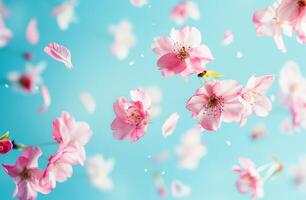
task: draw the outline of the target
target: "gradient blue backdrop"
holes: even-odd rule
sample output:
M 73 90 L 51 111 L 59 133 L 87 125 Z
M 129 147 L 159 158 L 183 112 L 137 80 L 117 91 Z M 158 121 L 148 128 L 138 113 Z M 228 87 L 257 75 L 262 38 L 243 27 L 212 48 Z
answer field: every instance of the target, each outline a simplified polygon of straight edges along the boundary
M 237 191 L 234 184 L 238 176 L 231 172 L 232 165 L 237 163 L 238 157 L 245 156 L 255 160 L 259 165 L 269 162 L 272 156 L 276 156 L 287 165 L 295 162 L 300 154 L 306 152 L 305 145 L 306 137 L 304 132 L 290 136 L 282 135 L 278 125 L 288 113 L 275 102 L 272 114 L 266 118 L 251 117 L 245 127 L 239 128 L 238 124 L 223 124 L 221 129 L 215 133 L 203 133 L 203 139 L 208 148 L 208 155 L 201 160 L 200 167 L 194 171 L 179 170 L 176 166 L 177 160 L 173 153 L 174 146 L 179 143 L 181 135 L 195 124 L 196 120 L 191 119 L 191 115 L 185 108 L 185 102 L 200 85 L 200 81 L 193 77 L 186 81 L 179 77 L 163 78 L 155 65 L 157 58 L 151 51 L 150 46 L 155 36 L 169 34 L 171 28 L 176 25 L 169 19 L 169 10 L 179 1 L 173 0 L 150 0 L 150 5 L 140 9 L 131 6 L 127 0 L 81 0 L 76 10 L 79 20 L 78 24 L 74 24 L 65 32 L 59 30 L 54 18 L 50 16 L 50 11 L 61 1 L 45 0 L 4 0 L 11 11 L 7 24 L 14 32 L 14 38 L 7 48 L 0 49 L 0 76 L 5 77 L 7 72 L 14 70 L 24 70 L 25 63 L 22 58 L 10 53 L 9 49 L 18 51 L 29 50 L 34 53 L 33 64 L 43 60 L 48 61 L 48 67 L 43 76 L 52 96 L 52 104 L 48 112 L 41 114 L 36 112 L 42 101 L 40 95 L 22 95 L 0 86 L 0 132 L 10 131 L 13 138 L 20 142 L 31 144 L 51 141 L 51 121 L 63 111 L 68 111 L 79 120 L 88 121 L 95 135 L 86 147 L 88 156 L 102 153 L 106 158 L 113 158 L 117 161 L 112 175 L 115 187 L 111 193 L 104 193 L 90 186 L 82 167 L 75 167 L 73 177 L 66 182 L 58 185 L 50 195 L 39 195 L 38 199 L 60 200 L 65 199 L 86 200 L 152 200 L 159 199 L 150 174 L 154 171 L 165 171 L 164 180 L 169 186 L 172 179 L 178 179 L 193 187 L 192 195 L 185 199 L 196 200 L 226 200 L 249 199 L 249 196 L 241 196 Z M 289 52 L 285 54 L 278 51 L 271 38 L 257 38 L 251 19 L 253 13 L 256 9 L 273 4 L 272 0 L 196 0 L 201 12 L 201 20 L 187 22 L 201 30 L 204 42 L 210 47 L 216 59 L 207 66 L 210 69 L 215 69 L 224 74 L 229 79 L 236 79 L 244 83 L 253 74 L 261 75 L 271 73 L 277 74 L 286 60 L 293 59 L 298 62 L 305 74 L 306 58 L 305 60 L 306 47 L 297 43 L 294 38 L 285 39 Z M 163 91 L 162 114 L 154 120 L 145 136 L 135 143 L 127 141 L 118 141 L 113 138 L 109 126 L 114 117 L 112 104 L 118 96 L 127 96 L 130 90 L 140 86 L 152 86 L 159 85 Z M 113 39 L 107 32 L 108 24 L 116 24 L 123 19 L 129 19 L 133 24 L 138 41 L 136 47 L 132 49 L 128 58 L 124 61 L 119 61 L 108 51 Z M 306 198 L 306 194 L 295 189 L 291 183 L 286 169 L 281 176 L 265 185 L 265 200 L 301 200 Z M 43 53 L 43 47 L 50 42 L 57 42 L 70 48 L 75 68 L 70 72 L 60 63 L 53 60 Z M 37 17 L 41 38 L 39 45 L 31 46 L 26 42 L 24 30 L 31 17 Z M 167 139 L 162 138 L 160 129 L 163 122 L 174 111 L 179 111 L 181 117 L 175 133 Z M 10 199 L 14 189 L 14 182 L 4 171 L 0 169 L 0 200 Z M 79 94 L 82 90 L 91 92 L 97 101 L 97 109 L 94 115 L 87 114 L 79 100 Z M 258 123 L 265 123 L 270 134 L 262 140 L 255 143 L 251 142 L 249 136 L 253 126 Z M 167 162 L 158 166 L 153 166 L 147 157 L 158 153 L 168 149 L 173 157 Z M 226 29 L 231 29 L 236 37 L 234 43 L 227 47 L 220 46 L 220 41 Z M 0 163 L 14 163 L 20 152 L 12 152 L 0 158 Z M 48 156 L 55 151 L 55 147 L 43 147 L 44 155 Z M 277 96 L 278 84 L 276 80 L 270 93 Z M 241 59 L 236 59 L 236 53 L 239 49 L 245 56 Z M 46 162 L 43 157 L 40 162 L 43 168 Z M 231 141 L 231 146 L 226 145 L 226 141 Z M 128 65 L 130 61 L 135 62 L 133 66 Z M 144 59 L 139 54 L 144 54 Z M 148 172 L 143 172 L 146 167 Z M 172 199 L 169 195 L 166 199 Z

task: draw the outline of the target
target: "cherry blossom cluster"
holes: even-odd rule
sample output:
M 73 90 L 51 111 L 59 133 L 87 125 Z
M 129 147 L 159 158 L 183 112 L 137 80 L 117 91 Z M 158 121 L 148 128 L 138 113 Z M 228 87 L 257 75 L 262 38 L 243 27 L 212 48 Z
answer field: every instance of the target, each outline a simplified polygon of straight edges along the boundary
M 281 51 L 286 52 L 286 48 L 282 38 L 282 34 L 291 37 L 294 32 L 297 36 L 297 40 L 304 45 L 306 42 L 306 0 L 276 0 L 273 5 L 256 11 L 253 16 L 253 22 L 256 27 L 256 32 L 258 36 L 272 36 L 277 46 Z
M 57 182 L 63 182 L 72 176 L 73 171 L 72 166 L 77 165 L 83 165 L 86 157 L 84 147 L 90 139 L 92 134 L 89 125 L 84 122 L 77 122 L 69 113 L 65 112 L 58 118 L 53 121 L 52 130 L 52 136 L 55 144 L 58 144 L 58 148 L 57 152 L 49 157 L 46 168 L 42 171 L 39 167 L 38 161 L 42 154 L 40 147 L 31 146 L 23 147 L 19 146 L 19 149 L 23 148 L 22 155 L 17 159 L 15 164 L 2 164 L 7 174 L 12 177 L 15 183 L 16 187 L 14 194 L 20 200 L 25 200 L 36 199 L 38 193 L 48 194 L 55 188 Z M 0 147 L 1 153 L 6 153 L 13 147 L 7 135 L 0 138 Z M 18 146 L 14 148 L 18 148 Z

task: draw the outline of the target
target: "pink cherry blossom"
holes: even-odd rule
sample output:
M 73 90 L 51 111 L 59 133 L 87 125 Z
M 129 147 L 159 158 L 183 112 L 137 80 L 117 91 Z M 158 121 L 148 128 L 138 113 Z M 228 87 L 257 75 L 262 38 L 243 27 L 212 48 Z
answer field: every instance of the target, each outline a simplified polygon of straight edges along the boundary
M 251 76 L 246 85 L 242 90 L 240 96 L 241 96 L 241 100 L 244 106 L 244 110 L 241 117 L 241 125 L 244 125 L 246 121 L 248 116 L 253 113 L 257 116 L 263 117 L 267 116 L 272 109 L 272 104 L 269 98 L 265 96 L 265 94 L 271 86 L 273 82 L 275 76 L 271 75 L 267 75 L 259 77 Z
M 174 180 L 173 182 L 172 180 L 171 187 L 171 192 L 173 197 L 178 198 L 188 197 L 191 193 L 192 190 L 191 187 L 184 184 L 180 181 L 178 180 Z
M 64 112 L 61 117 L 58 118 L 53 121 L 52 135 L 54 140 L 59 144 L 59 148 L 56 153 L 49 158 L 48 163 L 41 180 L 41 184 L 55 189 L 56 182 L 63 182 L 72 176 L 73 171 L 72 166 L 75 165 L 83 165 L 85 160 L 85 151 L 84 147 L 87 143 L 91 137 L 92 133 L 90 128 L 88 124 L 84 122 L 78 122 L 66 112 Z
M 87 159 L 86 164 L 86 170 L 90 180 L 90 183 L 95 187 L 103 191 L 111 191 L 113 188 L 113 182 L 109 175 L 113 170 L 115 162 L 113 159 L 104 159 L 101 155 L 97 155 L 91 157 Z
M 226 46 L 230 45 L 234 40 L 234 36 L 232 32 L 230 30 L 226 30 L 223 37 L 222 44 Z
M 10 29 L 7 28 L 4 21 L 0 15 L 0 48 L 5 47 L 12 38 L 13 36 L 13 34 Z
M 136 7 L 141 7 L 147 4 L 148 2 L 148 0 L 129 0 L 132 5 Z
M 96 102 L 94 98 L 90 93 L 86 92 L 82 92 L 80 95 L 80 99 L 85 108 L 88 113 L 94 113 L 96 108 Z
M 55 16 L 59 27 L 62 30 L 66 30 L 69 28 L 70 24 L 77 21 L 77 18 L 75 12 L 75 8 L 77 5 L 77 1 L 75 0 L 66 0 L 66 1 L 57 7 L 52 11 L 52 15 Z
M 198 168 L 200 160 L 207 154 L 207 148 L 203 143 L 201 138 L 201 134 L 202 130 L 200 127 L 196 127 L 189 130 L 182 136 L 181 140 L 181 144 L 178 145 L 175 149 L 176 154 L 179 158 L 178 167 L 184 169 L 190 170 L 194 170 Z
M 149 115 L 149 111 L 151 104 L 149 97 L 143 90 L 139 89 L 130 91 L 131 101 L 128 101 L 125 97 L 121 97 L 114 103 L 113 107 L 116 117 L 113 121 L 111 125 L 113 132 L 114 137 L 120 140 L 124 139 L 128 137 L 132 142 L 136 141 L 144 135 L 147 129 L 149 122 L 150 117 Z
M 69 49 L 68 49 L 65 47 L 56 43 L 50 43 L 44 48 L 44 52 L 50 56 L 54 59 L 65 64 L 65 65 L 68 69 L 72 69 L 73 66 L 71 60 L 71 55 Z
M 184 2 L 180 2 L 173 7 L 171 11 L 171 17 L 176 23 L 180 25 L 190 18 L 194 20 L 198 20 L 200 17 L 200 13 L 198 7 L 194 2 L 190 1 L 182 1 Z
M 287 36 L 291 36 L 292 32 L 292 27 L 280 18 L 279 14 L 276 9 L 278 5 L 278 3 L 273 4 L 275 5 L 262 9 L 258 10 L 254 13 L 253 18 L 253 22 L 256 27 L 256 34 L 259 36 L 272 36 L 277 46 L 282 52 L 286 52 L 286 48 L 283 41 L 282 34 L 282 30 Z
M 209 131 L 215 131 L 219 129 L 222 121 L 230 122 L 235 121 L 239 121 L 241 117 L 241 113 L 243 110 L 243 106 L 238 98 L 242 88 L 237 81 L 231 80 L 210 80 L 205 82 L 187 102 L 186 105 L 187 109 L 192 112 L 192 117 L 198 117 L 200 120 L 199 124 L 205 129 Z
M 48 88 L 44 85 L 42 85 L 41 88 L 41 92 L 43 100 L 43 104 L 39 109 L 38 111 L 41 112 L 46 112 L 48 109 L 51 103 L 51 99 Z
M 26 30 L 26 37 L 29 43 L 33 45 L 37 44 L 39 41 L 39 33 L 37 27 L 37 21 L 34 17 L 33 19 L 31 19 Z
M 109 28 L 109 32 L 113 35 L 114 39 L 114 43 L 112 44 L 111 51 L 119 60 L 123 60 L 127 58 L 131 47 L 135 46 L 136 42 L 136 37 L 132 31 L 132 24 L 130 21 L 126 20 L 122 20 L 118 25 L 111 25 Z
M 37 196 L 37 192 L 41 193 L 46 194 L 50 192 L 50 188 L 42 186 L 40 182 L 43 173 L 38 167 L 38 159 L 42 154 L 41 150 L 37 147 L 33 147 L 29 146 L 24 149 L 21 156 L 17 160 L 15 165 L 9 165 L 3 164 L 4 170 L 5 168 L 6 173 L 12 177 L 16 185 L 16 189 L 14 195 L 18 197 L 19 200 L 35 200 Z
M 171 114 L 169 118 L 165 121 L 162 127 L 162 133 L 165 138 L 166 138 L 171 135 L 174 131 L 176 127 L 177 123 L 179 119 L 179 115 L 176 111 L 175 113 Z
M 254 164 L 251 160 L 243 158 L 240 158 L 239 161 L 241 166 L 233 166 L 233 171 L 237 173 L 239 177 L 238 181 L 236 182 L 236 186 L 239 192 L 242 194 L 250 193 L 252 195 L 252 199 L 262 198 L 264 195 L 263 184 L 264 184 L 260 175 Z
M 13 146 L 12 142 L 9 137 L 9 132 L 7 132 L 3 134 L 0 138 L 0 154 L 6 154 L 12 150 Z
M 22 73 L 15 71 L 8 73 L 7 78 L 15 89 L 22 91 L 26 93 L 32 93 L 36 92 L 36 87 L 40 85 L 42 82 L 41 73 L 44 71 L 45 67 L 45 63 L 43 62 L 41 62 L 35 66 L 28 64 L 26 65 L 26 69 L 24 73 Z
M 171 29 L 170 37 L 162 36 L 155 38 L 152 48 L 153 52 L 159 56 L 158 60 L 157 65 L 160 70 L 165 77 L 172 76 L 176 74 L 181 74 L 181 76 L 185 78 L 192 74 L 197 73 L 197 74 L 203 72 L 207 63 L 214 59 L 209 48 L 205 45 L 201 44 L 201 34 L 199 30 L 194 27 L 187 26 L 179 30 Z

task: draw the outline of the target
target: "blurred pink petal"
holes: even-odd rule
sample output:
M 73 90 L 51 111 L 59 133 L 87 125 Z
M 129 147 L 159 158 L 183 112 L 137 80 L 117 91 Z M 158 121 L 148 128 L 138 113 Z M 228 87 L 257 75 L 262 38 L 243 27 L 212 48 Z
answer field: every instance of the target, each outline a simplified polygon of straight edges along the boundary
M 171 188 L 172 196 L 176 198 L 188 197 L 191 193 L 192 190 L 191 187 L 188 186 L 184 184 L 181 181 L 175 180 L 173 182 L 172 180 Z
M 256 125 L 253 129 L 251 133 L 251 139 L 254 140 L 254 141 L 266 136 L 267 135 L 267 131 L 265 127 L 266 126 L 260 125 Z
M 46 53 L 54 59 L 65 64 L 65 65 L 68 69 L 72 69 L 73 66 L 71 60 L 71 55 L 69 49 L 56 43 L 50 43 L 44 48 L 44 52 Z
M 132 5 L 136 7 L 141 7 L 147 4 L 148 2 L 148 0 L 129 0 Z
M 44 102 L 42 106 L 40 107 L 38 111 L 41 112 L 43 112 L 47 111 L 47 110 L 49 107 L 51 103 L 51 99 L 48 89 L 45 85 L 42 85 L 41 88 L 41 93 L 43 98 L 43 102 Z
M 12 38 L 13 36 L 13 34 L 10 29 L 7 28 L 3 19 L 0 16 L 0 48 L 5 47 Z
M 290 119 L 288 118 L 284 119 L 281 123 L 281 130 L 284 132 L 282 133 L 289 134 L 292 132 L 292 123 Z
M 52 15 L 55 16 L 59 27 L 62 30 L 66 30 L 69 28 L 70 24 L 77 21 L 77 18 L 75 12 L 75 8 L 77 5 L 77 1 L 75 0 L 68 0 L 58 6 L 52 11 Z
M 96 102 L 94 98 L 90 93 L 86 92 L 82 92 L 80 95 L 80 99 L 85 108 L 88 113 L 94 113 L 96 108 Z
M 182 1 L 184 2 L 180 2 L 173 7 L 170 14 L 172 19 L 178 24 L 180 25 L 184 23 L 189 17 L 194 20 L 198 20 L 200 17 L 200 13 L 197 5 L 192 1 Z
M 162 127 L 162 133 L 165 138 L 169 137 L 174 131 L 176 127 L 177 123 L 179 119 L 179 115 L 176 111 L 175 113 L 171 114 L 169 118 L 165 121 Z
M 223 37 L 222 44 L 226 46 L 231 44 L 234 40 L 234 36 L 232 32 L 230 30 L 226 30 Z
M 37 27 L 37 21 L 34 17 L 33 19 L 31 19 L 26 30 L 26 37 L 29 43 L 35 45 L 33 44 L 37 44 L 39 41 L 39 33 Z

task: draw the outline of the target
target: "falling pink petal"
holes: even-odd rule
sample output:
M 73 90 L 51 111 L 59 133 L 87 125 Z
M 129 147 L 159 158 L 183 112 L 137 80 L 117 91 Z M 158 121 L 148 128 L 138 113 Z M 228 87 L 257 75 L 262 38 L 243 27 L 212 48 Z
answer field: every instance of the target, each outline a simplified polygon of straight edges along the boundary
M 130 0 L 130 2 L 133 6 L 137 7 L 141 7 L 147 4 L 148 2 L 148 0 Z
M 233 42 L 234 38 L 233 34 L 230 30 L 226 30 L 228 31 L 225 31 L 223 39 L 222 44 L 226 46 L 231 44 Z
M 31 19 L 27 27 L 26 32 L 26 37 L 29 43 L 34 45 L 38 43 L 39 41 L 39 33 L 37 29 L 37 21 L 34 17 L 33 19 Z
M 192 188 L 184 184 L 180 181 L 176 180 L 174 180 L 171 185 L 171 192 L 173 197 L 178 198 L 186 197 L 190 195 L 192 190 L 190 189 Z
M 51 98 L 48 90 L 46 86 L 44 85 L 42 85 L 41 88 L 41 92 L 43 99 L 43 104 L 39 109 L 38 111 L 40 112 L 44 112 L 47 111 L 47 110 L 51 103 Z
M 85 108 L 88 113 L 94 113 L 96 108 L 96 102 L 94 98 L 91 94 L 87 92 L 84 92 L 80 94 L 80 99 Z
M 68 69 L 72 69 L 73 66 L 71 60 L 71 55 L 69 49 L 68 49 L 65 47 L 56 43 L 50 43 L 44 48 L 44 52 L 46 53 L 54 59 L 65 64 L 65 65 Z
M 176 127 L 177 123 L 179 119 L 179 114 L 176 112 L 172 114 L 171 115 L 165 122 L 162 127 L 162 133 L 165 138 L 166 138 L 171 135 L 174 131 Z
M 284 134 L 288 134 L 288 135 L 292 133 L 292 123 L 290 119 L 288 118 L 287 118 L 282 121 L 280 127 L 281 125 L 281 130 L 282 130 Z

